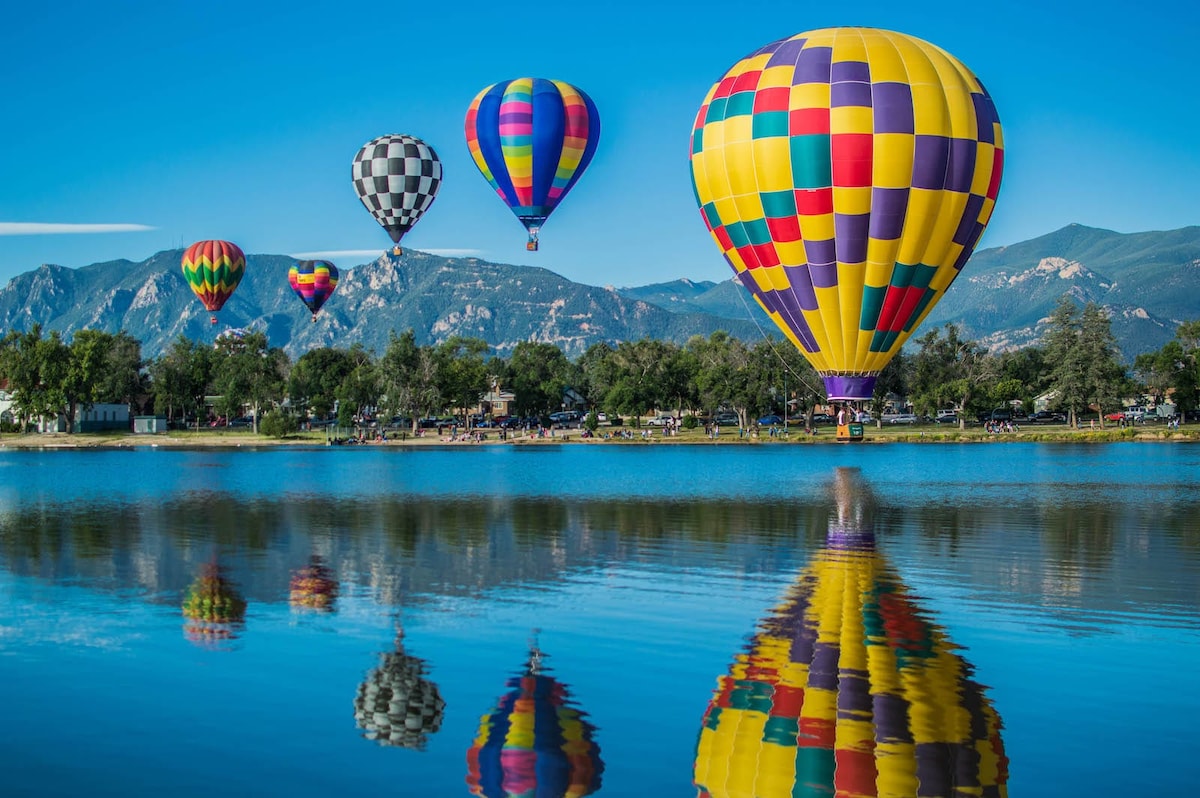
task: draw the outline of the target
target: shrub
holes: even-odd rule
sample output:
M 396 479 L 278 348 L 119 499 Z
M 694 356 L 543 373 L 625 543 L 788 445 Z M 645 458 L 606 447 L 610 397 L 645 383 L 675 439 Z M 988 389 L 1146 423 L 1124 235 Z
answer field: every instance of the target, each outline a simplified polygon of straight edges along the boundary
M 273 438 L 283 438 L 298 431 L 299 425 L 295 416 L 281 411 L 273 410 L 266 413 L 262 418 L 259 425 L 259 432 Z
M 688 415 L 683 417 L 682 422 L 682 428 L 690 430 L 695 429 L 698 425 L 698 421 L 694 415 Z
M 588 413 L 584 421 L 584 427 L 594 434 L 600 424 L 596 413 L 594 410 Z

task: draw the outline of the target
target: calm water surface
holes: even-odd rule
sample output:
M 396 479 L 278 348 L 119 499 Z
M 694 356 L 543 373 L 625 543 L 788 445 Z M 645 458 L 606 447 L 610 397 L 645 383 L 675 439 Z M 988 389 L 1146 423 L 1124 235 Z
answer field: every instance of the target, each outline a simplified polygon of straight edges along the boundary
M 1115 795 L 1192 794 L 1200 772 L 1194 746 L 1200 707 L 1200 446 L 1124 443 L 1099 445 L 663 446 L 564 446 L 415 449 L 0 451 L 0 795 L 264 795 L 795 796 L 853 794 Z

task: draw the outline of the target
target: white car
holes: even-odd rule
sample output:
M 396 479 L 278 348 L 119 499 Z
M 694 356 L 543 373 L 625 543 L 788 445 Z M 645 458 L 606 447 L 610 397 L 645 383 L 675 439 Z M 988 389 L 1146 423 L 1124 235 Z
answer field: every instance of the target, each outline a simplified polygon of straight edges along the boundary
M 885 417 L 889 424 L 905 424 L 909 425 L 917 423 L 918 418 L 915 414 L 905 413 L 903 414 L 896 414 Z
M 646 421 L 647 426 L 665 426 L 669 423 L 673 423 L 674 417 L 669 414 L 661 414 L 652 418 L 651 418 Z

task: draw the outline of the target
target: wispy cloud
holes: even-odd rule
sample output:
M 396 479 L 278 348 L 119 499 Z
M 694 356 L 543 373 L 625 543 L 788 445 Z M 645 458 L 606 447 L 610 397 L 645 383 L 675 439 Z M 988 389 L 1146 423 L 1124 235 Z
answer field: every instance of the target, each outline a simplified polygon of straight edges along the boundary
M 291 253 L 289 257 L 304 260 L 351 258 L 367 258 L 373 260 L 391 249 L 349 250 L 338 250 Z M 472 249 L 436 248 L 421 248 L 417 251 L 444 257 L 479 257 L 483 255 L 483 250 Z M 411 248 L 403 247 L 406 251 Z
M 0 236 L 31 235 L 84 234 L 138 232 L 155 230 L 155 227 L 139 224 L 108 223 L 90 224 L 14 222 L 0 222 Z

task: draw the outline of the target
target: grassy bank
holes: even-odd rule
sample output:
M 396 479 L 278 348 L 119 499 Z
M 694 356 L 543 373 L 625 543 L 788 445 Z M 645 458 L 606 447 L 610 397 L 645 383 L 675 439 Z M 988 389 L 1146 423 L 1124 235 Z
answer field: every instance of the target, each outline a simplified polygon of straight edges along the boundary
M 1126 441 L 1162 442 L 1175 441 L 1200 441 L 1200 425 L 1190 424 L 1173 431 L 1163 426 L 1092 428 L 1073 429 L 1062 425 L 1024 428 L 1018 431 L 994 434 L 988 433 L 981 428 L 947 429 L 932 426 L 910 427 L 867 427 L 864 443 L 875 444 L 892 442 L 937 443 L 1072 442 L 1090 443 Z M 119 448 L 142 447 L 224 448 L 307 445 L 326 445 L 327 437 L 324 431 L 303 432 L 279 439 L 256 434 L 247 429 L 229 430 L 173 431 L 168 433 L 135 435 L 123 432 L 30 434 L 0 434 L 0 448 L 20 449 L 65 448 Z M 556 430 L 553 437 L 536 438 L 518 434 L 502 442 L 497 431 L 488 430 L 485 444 L 542 445 L 564 443 L 594 445 L 700 444 L 705 445 L 815 445 L 836 443 L 833 427 L 820 427 L 814 436 L 793 427 L 787 436 L 771 437 L 764 431 L 757 436 L 740 434 L 735 430 L 724 430 L 716 441 L 707 437 L 702 429 L 684 430 L 678 435 L 664 438 L 660 429 L 653 430 L 649 439 L 643 439 L 637 431 L 633 439 L 580 438 L 580 430 Z M 365 444 L 370 446 L 409 447 L 478 445 L 467 442 L 451 442 L 448 435 L 431 434 L 420 438 L 406 437 Z

